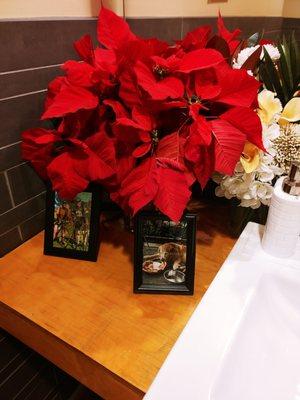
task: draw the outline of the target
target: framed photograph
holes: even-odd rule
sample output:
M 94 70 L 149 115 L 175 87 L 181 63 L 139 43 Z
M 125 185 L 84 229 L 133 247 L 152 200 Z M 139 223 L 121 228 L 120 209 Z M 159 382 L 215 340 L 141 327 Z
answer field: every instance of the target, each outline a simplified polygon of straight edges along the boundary
M 100 188 L 90 186 L 87 190 L 78 194 L 74 200 L 70 201 L 62 200 L 55 191 L 48 189 L 46 199 L 46 218 L 44 244 L 44 254 L 77 259 L 96 261 L 97 259 L 99 247 L 100 199 Z
M 195 252 L 196 218 L 195 214 L 186 213 L 179 223 L 174 223 L 161 213 L 144 211 L 138 214 L 135 220 L 134 234 L 135 234 L 134 293 L 164 293 L 192 295 L 194 290 Z

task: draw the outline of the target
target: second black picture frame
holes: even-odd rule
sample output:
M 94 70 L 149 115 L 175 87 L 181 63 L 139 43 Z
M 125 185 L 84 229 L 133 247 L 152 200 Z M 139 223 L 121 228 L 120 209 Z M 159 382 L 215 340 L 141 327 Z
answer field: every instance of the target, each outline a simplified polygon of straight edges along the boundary
M 192 295 L 194 291 L 195 255 L 196 219 L 196 215 L 191 213 L 186 213 L 179 223 L 175 223 L 159 212 L 153 211 L 143 211 L 136 216 L 134 228 L 135 240 L 134 263 L 134 293 L 151 293 Z
M 98 256 L 100 240 L 99 236 L 100 218 L 100 199 L 101 191 L 99 185 L 90 185 L 85 191 L 78 194 L 73 201 L 68 201 L 59 198 L 58 194 L 49 187 L 46 196 L 46 217 L 44 243 L 44 254 L 91 261 L 96 261 Z

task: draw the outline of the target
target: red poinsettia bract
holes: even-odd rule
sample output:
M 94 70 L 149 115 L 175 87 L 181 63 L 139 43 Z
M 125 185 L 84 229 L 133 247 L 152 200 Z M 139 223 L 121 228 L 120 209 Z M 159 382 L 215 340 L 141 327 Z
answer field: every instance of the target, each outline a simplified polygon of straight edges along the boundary
M 108 9 L 101 7 L 97 31 L 99 47 L 94 48 L 91 37 L 87 34 L 73 44 L 81 60 L 69 60 L 62 65 L 64 75 L 53 80 L 49 86 L 42 119 L 56 119 L 57 130 L 29 129 L 23 133 L 23 157 L 31 162 L 42 178 L 51 180 L 53 188 L 63 197 L 69 199 L 85 189 L 90 182 L 97 182 L 105 186 L 111 193 L 111 198 L 125 210 L 134 214 L 151 203 L 174 221 L 179 221 L 191 196 L 191 186 L 197 180 L 203 188 L 214 171 L 232 175 L 247 140 L 263 150 L 260 121 L 254 109 L 260 84 L 244 70 L 233 70 L 230 65 L 231 57 L 239 45 L 239 29 L 232 32 L 227 30 L 220 15 L 218 21 L 218 34 L 213 36 L 209 26 L 200 27 L 189 33 L 181 40 L 172 45 L 156 39 L 143 39 L 132 33 L 127 23 Z

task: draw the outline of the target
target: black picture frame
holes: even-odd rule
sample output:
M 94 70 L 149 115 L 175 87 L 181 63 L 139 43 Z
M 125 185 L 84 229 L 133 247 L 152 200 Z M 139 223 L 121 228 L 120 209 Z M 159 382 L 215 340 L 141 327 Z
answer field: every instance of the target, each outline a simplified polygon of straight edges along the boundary
M 90 185 L 85 191 L 81 193 L 72 201 L 64 201 L 60 200 L 56 192 L 49 186 L 47 187 L 46 198 L 46 212 L 45 223 L 44 246 L 44 254 L 49 255 L 82 260 L 93 261 L 97 261 L 98 253 L 99 252 L 100 238 L 99 230 L 100 226 L 100 202 L 101 190 L 98 185 Z M 70 248 L 58 247 L 58 241 L 55 246 L 54 234 L 55 224 L 55 201 L 59 200 L 66 204 L 74 204 L 74 201 L 80 201 L 80 197 L 83 193 L 86 198 L 90 198 L 90 202 L 88 206 L 90 210 L 89 219 L 89 226 L 87 227 L 88 237 L 84 245 L 87 249 L 76 248 L 76 244 L 77 238 L 74 236 L 72 240 L 74 244 L 73 244 L 75 248 Z M 76 226 L 76 221 L 71 220 Z M 69 243 L 71 239 L 68 237 Z
M 161 213 L 154 211 L 142 211 L 135 217 L 134 224 L 134 283 L 133 285 L 134 293 L 153 293 L 164 294 L 193 295 L 194 291 L 195 257 L 196 248 L 195 244 L 196 240 L 196 215 L 192 213 L 185 213 L 175 231 L 173 222 L 167 217 Z M 145 272 L 145 268 L 151 266 L 151 261 L 146 260 L 155 256 L 152 254 L 159 251 L 162 256 L 162 250 L 170 250 L 163 253 L 167 256 L 165 262 L 163 258 L 159 258 L 158 266 L 164 268 L 157 273 Z M 174 269 L 175 263 L 184 268 L 182 273 L 179 276 L 180 269 Z M 157 234 L 156 226 L 163 226 L 165 229 Z M 151 229 L 151 224 L 154 224 L 153 232 L 149 232 L 149 225 Z M 173 249 L 173 259 L 170 262 L 170 255 Z M 178 282 L 173 282 L 179 278 L 184 281 Z M 152 267 L 155 266 L 155 258 L 152 261 Z M 169 233 L 167 227 L 173 227 Z

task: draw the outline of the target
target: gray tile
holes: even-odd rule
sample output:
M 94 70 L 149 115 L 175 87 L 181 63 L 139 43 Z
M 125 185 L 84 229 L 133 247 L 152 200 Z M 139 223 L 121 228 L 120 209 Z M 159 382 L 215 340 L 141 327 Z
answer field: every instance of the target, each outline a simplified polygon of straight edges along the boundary
M 72 396 L 76 390 L 78 386 L 78 382 L 73 378 L 72 378 L 65 372 L 57 368 L 55 368 L 55 373 L 58 384 L 59 391 L 62 399 L 74 400 L 77 399 L 92 400 L 88 395 L 80 397 Z
M 283 18 L 283 27 L 285 28 L 296 29 L 300 29 L 300 18 Z
M 0 149 L 0 171 L 6 170 L 7 169 L 19 164 L 22 162 L 21 155 L 21 150 L 20 143 L 11 146 Z
M 45 225 L 45 213 L 44 211 L 40 213 L 27 220 L 23 223 L 20 226 L 21 231 L 24 242 L 25 241 L 29 239 L 44 229 Z
M 44 193 L 16 207 L 1 215 L 0 216 L 0 235 L 24 222 L 27 219 L 31 218 L 39 212 L 45 209 L 45 195 Z
M 45 68 L 6 74 L 4 75 L 0 75 L 0 94 L 1 98 L 3 98 L 25 93 L 31 92 L 47 88 L 49 82 L 57 76 L 64 74 L 60 67 L 51 67 L 49 68 Z
M 264 17 L 263 25 L 266 32 L 267 31 L 281 30 L 283 21 L 283 18 L 281 17 Z
M 263 30 L 268 31 L 281 30 L 282 18 L 280 17 L 223 17 L 226 26 L 229 30 L 233 30 L 239 27 L 242 31 L 242 37 L 247 37 L 252 34 L 256 32 L 260 32 Z M 183 18 L 183 36 L 191 30 L 196 28 L 201 25 L 210 25 L 213 27 L 213 31 L 216 32 L 217 30 L 217 18 L 213 17 L 203 17 L 199 18 Z
M 0 343 L 5 337 L 6 339 L 6 335 L 7 336 L 5 331 L 0 328 Z
M 24 400 L 22 399 L 31 400 L 35 400 L 39 399 L 46 400 L 50 400 L 50 395 L 57 386 L 57 385 L 53 371 L 53 367 L 50 363 L 46 363 L 45 368 L 41 370 L 39 374 L 32 380 L 28 383 L 18 396 L 15 397 L 15 400 Z M 62 400 L 61 398 L 58 400 Z
M 19 362 L 15 367 L 15 369 L 5 376 L 0 385 L 0 399 L 20 399 L 19 394 L 21 394 L 26 387 L 29 382 L 39 373 L 46 364 L 46 360 L 36 353 L 31 352 L 24 362 Z M 26 397 L 20 397 L 24 399 Z
M 10 251 L 19 246 L 22 242 L 17 228 L 14 229 L 8 232 L 3 235 L 0 235 L 0 257 L 1 257 Z M 1 222 L 1 216 L 0 218 L 0 224 Z
M 12 337 L 8 335 L 7 334 L 5 340 L 0 342 L 0 355 L 1 353 L 0 362 L 0 371 L 1 371 L 8 366 L 7 365 L 21 353 L 24 351 L 25 347 L 22 343 Z
M 90 33 L 94 38 L 96 34 L 96 19 L 66 20 L 48 20 L 0 21 L 0 53 L 2 56 L 0 60 L 0 71 L 7 71 L 62 63 L 67 59 L 75 57 L 75 52 L 73 48 L 73 42 L 85 34 Z
M 182 35 L 183 37 L 189 32 L 203 25 L 211 25 L 214 32 L 216 31 L 216 24 L 217 18 L 213 17 L 185 17 L 184 19 L 183 17 L 182 31 Z
M 8 170 L 7 173 L 15 205 L 22 203 L 31 198 L 44 191 L 45 191 L 45 187 L 44 183 L 30 165 L 26 163 Z
M 289 36 L 293 31 L 295 32 L 295 36 L 298 41 L 300 41 L 300 18 L 284 18 L 283 20 L 282 29 L 283 33 L 287 36 Z
M 224 20 L 229 29 L 232 30 L 237 27 L 241 29 L 243 36 L 248 36 L 256 32 L 279 30 L 281 29 L 282 21 L 282 17 L 229 17 Z
M 150 38 L 155 37 L 159 39 L 164 40 L 171 43 L 175 40 L 179 39 L 181 35 L 182 22 L 182 18 L 130 18 L 127 20 L 133 32 L 138 35 L 145 38 Z
M 0 176 L 0 214 L 4 213 L 12 207 L 12 202 L 11 202 L 8 188 L 5 177 L 4 173 L 1 173 Z
M 282 34 L 282 30 L 281 29 L 279 30 L 266 31 L 264 34 L 264 38 L 269 39 L 275 41 L 279 40 L 281 38 Z
M 40 93 L 19 97 L 3 101 L 0 102 L 0 119 L 1 123 L 0 128 L 0 147 L 17 142 L 21 140 L 21 132 L 26 129 L 38 126 L 46 126 L 47 122 L 40 121 L 40 115 L 42 114 L 45 95 L 45 93 Z

